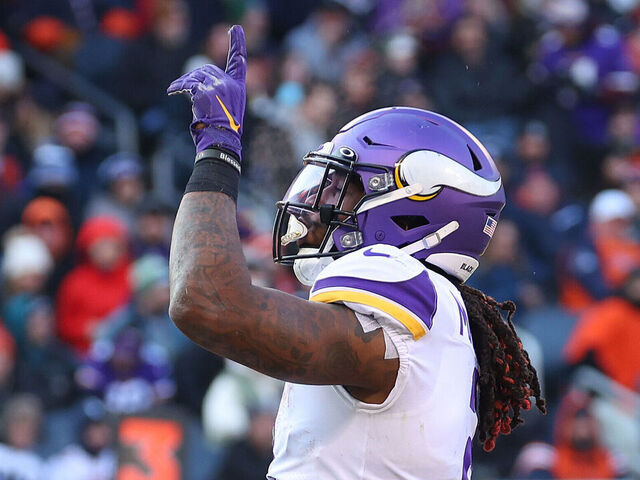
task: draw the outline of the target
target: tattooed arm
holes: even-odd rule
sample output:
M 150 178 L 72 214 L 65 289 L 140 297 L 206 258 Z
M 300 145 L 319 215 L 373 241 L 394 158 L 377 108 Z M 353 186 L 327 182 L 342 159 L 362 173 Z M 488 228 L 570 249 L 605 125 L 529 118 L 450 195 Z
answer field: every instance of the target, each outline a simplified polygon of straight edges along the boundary
M 171 292 L 170 315 L 178 327 L 194 341 L 210 351 L 282 380 L 312 384 L 344 384 L 357 399 L 376 403 L 383 401 L 393 386 L 398 366 L 398 360 L 384 360 L 385 345 L 381 330 L 364 334 L 353 312 L 342 306 L 314 303 L 270 289 L 253 286 L 242 253 L 236 222 L 236 207 L 232 197 L 237 196 L 237 175 L 241 172 L 241 136 L 245 104 L 246 46 L 242 27 L 236 25 L 230 29 L 230 48 L 225 71 L 213 65 L 204 65 L 176 79 L 168 88 L 168 94 L 188 93 L 192 102 L 193 121 L 190 129 L 196 148 L 196 163 L 176 218 L 171 248 L 170 271 Z M 212 154 L 216 160 L 206 160 Z
M 353 312 L 342 306 L 311 302 L 275 290 L 252 285 L 242 252 L 236 222 L 236 208 L 234 202 L 224 194 L 209 192 L 192 192 L 184 196 L 177 215 L 173 233 L 170 266 L 171 294 L 170 315 L 178 327 L 195 342 L 208 350 L 276 378 L 297 383 L 345 385 L 357 399 L 374 403 L 382 402 L 393 387 L 398 367 L 398 360 L 384 360 L 385 345 L 381 329 L 365 334 Z

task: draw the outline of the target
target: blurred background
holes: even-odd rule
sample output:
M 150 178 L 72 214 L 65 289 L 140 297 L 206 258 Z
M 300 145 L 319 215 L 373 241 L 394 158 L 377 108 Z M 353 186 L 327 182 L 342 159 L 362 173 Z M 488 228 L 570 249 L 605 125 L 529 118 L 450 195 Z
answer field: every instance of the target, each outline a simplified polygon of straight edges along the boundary
M 486 145 L 501 169 L 509 200 L 492 243 L 470 283 L 500 300 L 513 299 L 518 305 L 516 326 L 542 378 L 550 414 L 526 414 L 526 424 L 498 442 L 494 453 L 474 452 L 474 478 L 640 478 L 640 0 L 3 0 L 0 4 L 0 234 L 2 238 L 0 322 L 0 478 L 85 480 L 128 479 L 242 480 L 263 478 L 271 455 L 271 431 L 282 384 L 194 347 L 168 319 L 168 254 L 173 218 L 192 167 L 194 149 L 188 131 L 190 108 L 186 98 L 167 97 L 164 90 L 174 78 L 205 63 L 225 64 L 230 24 L 239 22 L 245 28 L 249 57 L 239 222 L 244 251 L 255 283 L 306 296 L 289 270 L 272 264 L 270 231 L 274 206 L 301 165 L 301 156 L 326 140 L 351 118 L 380 106 L 405 105 L 435 110 L 465 125 Z

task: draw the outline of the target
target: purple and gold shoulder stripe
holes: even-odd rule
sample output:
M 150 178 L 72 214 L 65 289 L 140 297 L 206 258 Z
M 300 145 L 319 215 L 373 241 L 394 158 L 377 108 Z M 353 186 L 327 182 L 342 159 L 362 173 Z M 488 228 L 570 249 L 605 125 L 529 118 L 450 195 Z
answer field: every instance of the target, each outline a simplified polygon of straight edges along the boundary
M 423 270 L 417 275 L 409 279 L 400 281 L 385 281 L 349 276 L 332 276 L 318 279 L 311 292 L 310 300 L 325 303 L 350 302 L 365 305 L 381 311 L 392 317 L 405 327 L 412 335 L 415 341 L 425 335 L 427 330 L 431 328 L 436 310 L 436 292 L 427 272 Z

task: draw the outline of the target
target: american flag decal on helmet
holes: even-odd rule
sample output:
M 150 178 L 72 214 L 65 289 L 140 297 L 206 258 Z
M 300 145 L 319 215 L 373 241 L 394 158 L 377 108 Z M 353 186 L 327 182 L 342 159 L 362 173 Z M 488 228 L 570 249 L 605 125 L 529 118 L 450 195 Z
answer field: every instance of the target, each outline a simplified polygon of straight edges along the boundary
M 491 237 L 492 237 L 494 233 L 498 223 L 495 219 L 487 215 L 487 219 L 485 225 L 483 229 L 483 232 Z

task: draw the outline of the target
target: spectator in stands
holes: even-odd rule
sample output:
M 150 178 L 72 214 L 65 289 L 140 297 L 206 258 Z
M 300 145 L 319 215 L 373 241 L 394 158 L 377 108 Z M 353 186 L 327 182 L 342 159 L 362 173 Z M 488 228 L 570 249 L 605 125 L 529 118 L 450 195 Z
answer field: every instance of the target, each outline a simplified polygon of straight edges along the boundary
M 6 105 L 20 94 L 25 84 L 25 70 L 24 63 L 20 55 L 16 52 L 8 48 L 7 44 L 7 48 L 0 48 L 0 105 Z
M 637 165 L 636 155 L 627 155 L 623 153 L 612 151 L 607 154 L 604 158 L 601 165 L 601 170 L 602 174 L 601 179 L 604 185 L 613 188 L 621 188 L 629 180 L 640 176 L 640 165 Z
M 81 208 L 79 192 L 75 187 L 78 180 L 78 172 L 76 167 L 75 158 L 72 150 L 66 147 L 53 144 L 43 144 L 34 150 L 32 162 L 27 178 L 30 184 L 33 196 L 47 196 L 57 199 L 68 209 L 74 224 L 79 223 L 81 215 Z
M 117 91 L 117 85 L 119 77 L 118 67 L 127 49 L 141 34 L 144 28 L 143 14 L 116 4 L 102 13 L 99 28 L 84 33 L 84 40 L 78 47 L 74 55 L 73 62 L 74 70 L 98 86 L 109 92 Z M 139 10 L 144 10 L 145 6 L 153 6 L 153 4 L 142 5 L 138 4 Z
M 627 472 L 625 467 L 621 462 L 603 443 L 598 422 L 591 410 L 593 402 L 587 393 L 572 388 L 563 398 L 555 416 L 554 437 L 553 445 L 541 442 L 530 442 L 521 451 L 515 461 L 512 476 L 516 478 L 531 479 L 607 479 L 624 477 Z
M 582 314 L 566 346 L 565 352 L 568 360 L 573 365 L 585 363 L 596 367 L 617 382 L 626 387 L 640 392 L 640 349 L 636 348 L 640 334 L 640 270 L 635 270 L 628 278 L 620 290 L 619 295 L 605 299 L 595 304 Z
M 2 273 L 4 277 L 4 300 L 8 304 L 14 299 L 24 295 L 35 295 L 43 291 L 46 284 L 47 278 L 53 267 L 53 260 L 44 242 L 38 237 L 25 231 L 20 227 L 16 227 L 6 235 L 2 265 Z
M 78 187 L 80 191 L 80 201 L 84 203 L 88 200 L 90 195 L 98 180 L 98 168 L 100 163 L 111 151 L 112 147 L 108 145 L 108 137 L 102 129 L 101 124 L 93 107 L 85 102 L 72 102 L 66 105 L 55 121 L 54 126 L 55 138 L 59 144 L 68 148 L 73 152 L 78 172 Z
M 376 73 L 379 60 L 374 52 L 370 50 L 364 50 L 345 67 L 345 73 L 342 79 L 341 86 L 332 128 L 336 132 L 354 118 L 381 106 L 377 98 Z
M 287 51 L 295 52 L 305 59 L 313 75 L 320 80 L 331 82 L 338 82 L 344 74 L 345 68 L 353 56 L 361 50 L 366 44 L 366 40 L 359 32 L 350 16 L 348 9 L 339 1 L 324 0 L 321 4 L 305 22 L 291 31 L 285 39 L 285 47 Z
M 442 56 L 429 76 L 430 89 L 433 93 L 434 102 L 438 110 L 461 123 L 478 135 L 482 132 L 483 140 L 490 140 L 504 148 L 510 145 L 517 129 L 512 115 L 525 98 L 527 85 L 517 71 L 512 61 L 499 49 L 491 48 L 488 29 L 485 21 L 477 16 L 468 15 L 456 20 L 451 32 L 451 54 Z
M 315 145 L 319 145 L 327 138 L 326 133 L 331 125 L 337 106 L 337 98 L 333 88 L 329 84 L 315 83 L 309 87 L 306 97 L 296 110 L 282 126 L 288 133 L 295 157 L 295 169 L 299 168 L 302 157 Z
M 148 254 L 139 258 L 131 265 L 130 278 L 133 294 L 133 300 L 125 307 L 118 310 L 107 319 L 98 329 L 95 335 L 97 339 L 113 340 L 119 332 L 128 327 L 134 327 L 141 332 L 144 343 L 161 348 L 172 361 L 183 351 L 188 344 L 187 339 L 170 320 L 168 315 L 169 299 L 169 291 L 168 262 L 166 257 L 155 254 Z
M 270 111 L 273 103 L 270 96 L 274 88 L 275 65 L 273 57 L 267 52 L 260 52 L 249 58 L 247 66 L 246 87 L 248 105 L 254 115 L 264 120 L 269 121 L 271 115 Z M 267 104 L 268 108 L 264 109 Z
M 638 148 L 640 145 L 640 121 L 638 113 L 637 106 L 631 103 L 619 105 L 612 113 L 607 123 L 607 147 L 609 151 L 618 154 L 631 156 L 635 163 L 638 164 Z
M 372 30 L 376 33 L 389 33 L 405 28 L 419 33 L 423 43 L 430 49 L 442 48 L 453 22 L 463 14 L 466 6 L 463 0 L 452 0 L 442 3 L 434 2 L 426 4 L 420 1 L 412 0 L 379 0 L 375 5 L 372 17 Z
M 535 441 L 525 445 L 517 456 L 511 474 L 512 477 L 520 479 L 549 479 L 554 478 L 551 471 L 555 460 L 555 449 L 550 445 L 543 442 Z
M 87 352 L 95 329 L 110 313 L 126 304 L 129 300 L 131 291 L 128 274 L 129 269 L 128 236 L 125 227 L 116 219 L 109 217 L 95 217 L 85 222 L 78 233 L 77 242 L 78 264 L 63 280 L 57 296 L 57 332 L 63 340 L 73 347 L 79 355 Z
M 558 96 L 572 112 L 574 121 L 582 141 L 589 145 L 601 145 L 605 142 L 607 121 L 611 106 L 610 99 L 615 99 L 619 94 L 632 93 L 638 83 L 631 71 L 631 67 L 625 44 L 625 39 L 613 25 L 598 25 L 592 21 L 589 3 L 584 0 L 552 0 L 544 5 L 544 14 L 554 28 L 541 38 L 537 55 L 542 69 L 563 93 Z
M 271 19 L 266 5 L 259 2 L 251 2 L 246 4 L 243 15 L 239 22 L 243 27 L 245 34 L 247 50 L 249 56 L 272 50 L 274 47 L 270 38 Z
M 144 344 L 141 332 L 135 328 L 129 327 L 117 334 L 113 341 L 99 341 L 94 344 L 85 363 L 77 371 L 75 377 L 81 389 L 102 399 L 108 412 L 116 414 L 128 414 L 145 411 L 172 398 L 175 393 L 175 384 L 172 378 L 171 367 L 164 352 L 155 346 Z
M 275 94 L 275 99 L 277 103 L 284 107 L 294 107 L 300 103 L 304 98 L 305 87 L 309 84 L 311 77 L 308 67 L 303 57 L 299 53 L 290 52 L 284 56 L 280 70 L 281 79 Z
M 41 480 L 43 471 L 43 459 L 34 451 L 39 439 L 42 417 L 42 408 L 37 398 L 28 394 L 15 394 L 3 405 L 0 423 L 0 478 L 27 480 Z
M 531 280 L 531 266 L 526 251 L 522 247 L 519 230 L 514 222 L 506 219 L 500 221 L 495 233 L 493 240 L 484 255 L 482 265 L 470 282 L 500 301 L 507 299 L 513 299 L 521 307 L 525 309 L 532 309 L 540 306 L 545 303 L 545 295 L 541 285 Z
M 58 117 L 56 118 L 54 126 L 56 137 L 59 143 L 73 151 L 76 159 L 80 163 L 86 163 L 85 159 L 80 157 L 86 156 L 90 157 L 95 162 L 95 154 L 91 155 L 91 151 L 97 148 L 97 142 L 100 132 L 100 123 L 92 106 L 86 103 L 80 102 L 72 102 L 66 106 Z M 84 181 L 89 181 L 91 178 L 85 178 Z
M 49 458 L 45 468 L 45 475 L 48 480 L 111 480 L 115 476 L 117 460 L 114 444 L 115 436 L 114 428 L 102 406 L 93 407 L 97 402 L 87 400 L 83 406 L 83 417 L 79 429 L 78 442 L 67 446 L 60 452 Z
M 555 453 L 551 470 L 554 479 L 586 479 L 590 478 L 599 479 L 605 479 L 618 478 L 624 473 L 612 455 L 602 443 L 597 422 L 590 411 L 590 400 L 586 393 L 573 390 L 569 392 L 561 402 L 555 421 L 554 438 Z
M 182 0 L 162 0 L 154 3 L 152 19 L 149 33 L 133 42 L 126 50 L 118 69 L 117 68 L 119 81 L 116 87 L 116 94 L 138 115 L 140 132 L 143 136 L 143 153 L 147 152 L 155 143 L 157 135 L 167 126 L 175 104 L 165 93 L 168 84 L 182 73 L 182 69 L 185 60 L 194 49 L 189 41 L 190 12 L 187 4 Z M 144 85 L 144 88 L 134 89 L 130 85 Z
M 15 373 L 16 349 L 14 339 L 4 326 L 0 322 L 0 405 L 5 405 L 7 400 L 15 390 Z
M 139 6 L 137 11 L 117 6 L 115 6 L 105 11 L 100 21 L 100 30 L 110 37 L 116 39 L 132 40 L 138 37 L 145 26 L 144 10 L 146 6 Z
M 121 152 L 110 156 L 101 163 L 98 172 L 106 191 L 94 194 L 84 211 L 87 218 L 98 216 L 110 216 L 116 218 L 124 224 L 130 234 L 135 230 L 135 210 L 143 199 L 145 191 L 142 178 L 143 170 L 141 159 L 136 154 Z
M 613 157 L 623 159 L 623 167 L 619 166 L 613 171 L 608 180 L 612 181 L 614 186 L 621 186 L 629 176 L 637 176 L 640 169 L 640 118 L 636 104 L 629 102 L 629 104 L 620 105 L 610 116 L 607 128 L 607 155 Z
M 572 247 L 560 261 L 560 297 L 563 305 L 573 311 L 578 311 L 588 306 L 595 300 L 603 299 L 612 294 L 614 290 L 621 287 L 631 271 L 640 266 L 640 244 L 633 238 L 631 226 L 636 214 L 636 208 L 628 194 L 620 190 L 610 189 L 598 193 L 591 202 L 588 213 L 589 217 L 588 232 L 579 240 L 579 244 Z
M 273 457 L 272 448 L 272 432 L 275 420 L 276 410 L 272 409 L 260 409 L 251 411 L 249 428 L 246 436 L 233 444 L 229 449 L 220 471 L 215 475 L 216 480 L 252 480 L 262 477 Z
M 3 113 L 4 109 L 0 106 L 0 237 L 7 230 L 18 222 L 16 216 L 19 211 L 23 201 L 24 193 L 21 189 L 24 177 L 24 170 L 22 165 L 20 156 L 23 152 L 15 145 L 12 144 L 11 133 L 11 126 L 7 115 Z
M 5 323 L 16 341 L 18 349 L 17 378 L 16 385 L 19 391 L 32 393 L 38 397 L 45 409 L 68 407 L 75 398 L 75 387 L 72 380 L 75 364 L 72 352 L 55 337 L 54 333 L 55 324 L 51 302 L 45 297 L 36 297 L 23 295 L 5 306 L 3 314 Z
M 607 131 L 608 134 L 606 152 L 600 166 L 602 174 L 598 176 L 596 183 L 603 188 L 611 187 L 616 188 L 621 188 L 630 194 L 636 205 L 640 205 L 640 191 L 639 187 L 640 173 L 640 119 L 636 105 L 629 104 L 621 106 L 614 111 L 609 119 Z
M 187 59 L 182 69 L 184 73 L 203 65 L 209 63 L 217 65 L 225 64 L 228 51 L 228 32 L 229 25 L 225 23 L 217 23 L 212 25 L 204 38 L 200 40 L 203 45 L 202 50 Z
M 251 429 L 251 412 L 256 411 L 272 411 L 277 404 L 282 391 L 283 383 L 270 377 L 266 376 L 232 361 L 225 360 L 224 369 L 211 383 L 203 401 L 202 412 L 202 418 L 205 435 L 213 444 L 224 445 L 228 446 L 242 440 Z
M 416 37 L 406 30 L 395 34 L 390 37 L 385 44 L 383 52 L 384 58 L 384 69 L 378 77 L 378 92 L 376 92 L 376 99 L 384 106 L 396 104 L 395 100 L 398 93 L 398 86 L 403 82 L 409 80 L 419 84 L 422 82 L 423 74 L 419 67 L 419 50 L 420 46 Z
M 54 298 L 62 279 L 71 269 L 73 265 L 72 253 L 73 239 L 73 229 L 69 213 L 62 203 L 52 197 L 41 196 L 34 199 L 27 204 L 22 213 L 22 223 L 28 230 L 36 235 L 45 243 L 54 262 L 53 270 L 49 278 L 47 292 L 50 297 Z
M 168 259 L 172 228 L 175 211 L 170 204 L 154 195 L 148 195 L 138 205 L 136 211 L 135 227 L 133 232 L 132 247 L 136 257 L 140 257 L 146 254 L 154 254 L 162 256 Z
M 247 157 L 249 168 L 249 177 L 252 181 L 257 182 L 275 199 L 280 199 L 287 189 L 286 178 L 292 178 L 299 169 L 304 155 L 311 149 L 325 141 L 327 132 L 334 119 L 334 115 L 337 107 L 337 98 L 333 88 L 329 84 L 315 83 L 310 86 L 304 99 L 292 109 L 286 109 L 270 123 L 261 123 L 254 128 L 253 136 L 248 145 Z
M 245 122 L 246 131 L 250 132 L 250 139 L 243 151 L 243 157 L 246 161 L 248 180 L 270 190 L 275 199 L 282 196 L 286 187 L 282 179 L 296 174 L 298 166 L 288 129 L 289 128 L 288 117 L 296 112 L 304 98 L 304 90 L 307 79 L 306 68 L 294 55 L 290 55 L 285 61 L 283 81 L 277 89 L 275 99 L 270 98 L 268 81 L 264 73 L 271 70 L 268 59 L 263 59 L 256 68 L 247 67 L 247 89 L 248 101 Z
M 546 285 L 548 293 L 555 291 L 554 260 L 560 240 L 559 234 L 555 230 L 551 216 L 560 208 L 562 200 L 562 191 L 561 186 L 545 168 L 528 170 L 519 180 L 519 184 L 514 187 L 511 208 L 507 209 L 506 214 L 516 222 L 522 235 L 522 240 L 529 255 L 532 268 L 540 285 Z
M 530 120 L 525 124 L 516 140 L 514 155 L 508 159 L 511 169 L 512 178 L 518 179 L 539 171 L 549 174 L 554 181 L 563 187 L 563 191 L 569 193 L 576 179 L 572 178 L 567 161 L 554 151 L 548 127 L 546 123 L 539 120 Z
M 51 134 L 54 120 L 54 116 L 50 110 L 49 100 L 41 100 L 33 91 L 25 91 L 8 106 L 5 111 L 11 112 L 12 127 L 11 130 L 11 139 L 13 144 L 21 154 L 20 158 L 21 164 L 25 170 L 31 165 L 34 152 L 37 147 L 51 142 Z

